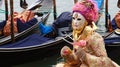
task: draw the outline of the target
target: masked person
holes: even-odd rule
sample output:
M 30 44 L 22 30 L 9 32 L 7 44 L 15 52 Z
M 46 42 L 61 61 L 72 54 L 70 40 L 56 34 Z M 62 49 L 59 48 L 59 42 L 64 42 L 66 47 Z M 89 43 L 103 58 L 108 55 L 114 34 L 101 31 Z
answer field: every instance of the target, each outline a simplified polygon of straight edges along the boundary
M 73 31 L 73 49 L 72 51 L 69 47 L 65 46 L 61 49 L 61 56 L 64 58 L 65 62 L 61 63 L 59 63 L 55 66 L 58 67 L 119 67 L 119 65 L 118 65 L 114 62 L 107 56 L 107 52 L 106 51 L 104 42 L 102 36 L 96 32 L 95 31 L 97 28 L 94 22 L 96 22 L 98 19 L 98 9 L 96 5 L 93 1 L 94 0 L 83 0 L 77 3 L 73 6 L 72 25 Z

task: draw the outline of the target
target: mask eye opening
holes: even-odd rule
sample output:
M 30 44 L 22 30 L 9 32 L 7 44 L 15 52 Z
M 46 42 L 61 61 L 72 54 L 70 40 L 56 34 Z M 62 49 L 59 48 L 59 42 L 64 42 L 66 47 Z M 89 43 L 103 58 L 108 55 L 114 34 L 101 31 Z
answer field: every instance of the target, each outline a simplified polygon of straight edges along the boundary
M 79 21 L 82 19 L 80 18 L 76 19 Z

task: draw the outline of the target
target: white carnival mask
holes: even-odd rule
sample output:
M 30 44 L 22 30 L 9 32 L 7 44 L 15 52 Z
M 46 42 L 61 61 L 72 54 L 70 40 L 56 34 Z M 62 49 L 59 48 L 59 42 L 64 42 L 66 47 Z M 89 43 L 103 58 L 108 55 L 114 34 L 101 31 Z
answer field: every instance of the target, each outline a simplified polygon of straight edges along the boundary
M 74 30 L 79 30 L 83 29 L 83 28 L 85 25 L 86 19 L 82 16 L 84 15 L 82 15 L 78 12 L 74 12 L 72 18 L 72 26 Z

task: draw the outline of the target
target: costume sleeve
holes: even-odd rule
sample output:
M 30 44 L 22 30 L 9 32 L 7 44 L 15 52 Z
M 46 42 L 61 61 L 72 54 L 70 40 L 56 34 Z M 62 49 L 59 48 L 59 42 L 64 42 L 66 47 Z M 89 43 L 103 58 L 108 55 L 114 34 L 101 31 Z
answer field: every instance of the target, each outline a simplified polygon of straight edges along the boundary
M 106 51 L 104 42 L 102 36 L 97 33 L 94 33 L 94 35 L 92 35 L 88 41 L 88 44 L 91 50 L 92 51 L 93 51 L 92 55 L 91 53 L 86 53 L 86 63 L 91 67 L 99 67 L 100 66 L 101 67 L 102 64 L 102 67 L 115 67 L 115 66 L 112 62 L 110 58 L 107 57 L 107 52 Z
M 92 35 L 88 41 L 88 43 L 90 50 L 94 53 L 92 54 L 98 57 L 105 56 L 107 56 L 107 52 L 106 51 L 104 42 L 102 36 L 97 33 L 94 33 L 94 35 Z

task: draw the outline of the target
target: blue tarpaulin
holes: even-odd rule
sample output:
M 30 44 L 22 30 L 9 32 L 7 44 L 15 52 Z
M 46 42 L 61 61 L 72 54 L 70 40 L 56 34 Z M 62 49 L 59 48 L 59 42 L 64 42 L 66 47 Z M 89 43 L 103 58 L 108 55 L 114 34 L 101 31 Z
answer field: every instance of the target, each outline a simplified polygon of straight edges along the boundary
M 51 38 L 47 38 L 42 36 L 38 34 L 33 34 L 20 41 L 14 43 L 2 45 L 1 44 L 0 48 L 11 48 L 24 47 L 32 46 L 39 45 L 46 42 L 46 41 L 51 40 L 53 40 Z

